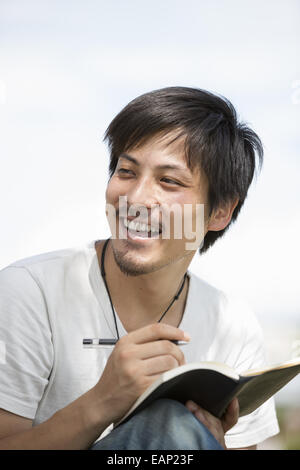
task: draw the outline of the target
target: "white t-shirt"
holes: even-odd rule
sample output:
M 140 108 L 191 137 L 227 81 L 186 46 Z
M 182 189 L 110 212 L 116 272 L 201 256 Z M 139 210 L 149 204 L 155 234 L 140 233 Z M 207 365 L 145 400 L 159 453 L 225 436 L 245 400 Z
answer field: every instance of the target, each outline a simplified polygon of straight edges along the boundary
M 86 392 L 98 382 L 112 349 L 83 349 L 82 338 L 115 338 L 116 334 L 110 303 L 101 275 L 94 240 L 83 246 L 41 254 L 15 262 L 0 271 L 0 340 L 5 344 L 6 352 L 5 360 L 0 361 L 0 408 L 31 419 L 34 425 L 41 423 Z M 184 346 L 185 362 L 206 361 L 215 361 L 228 364 L 239 372 L 262 366 L 265 360 L 261 330 L 252 312 L 239 302 L 230 300 L 221 292 L 188 271 L 190 282 L 185 311 L 180 327 L 192 336 L 190 344 Z M 227 447 L 244 447 L 256 444 L 279 432 L 273 399 L 272 398 L 254 412 L 239 419 L 238 423 L 225 435 Z M 120 337 L 127 333 L 117 315 Z

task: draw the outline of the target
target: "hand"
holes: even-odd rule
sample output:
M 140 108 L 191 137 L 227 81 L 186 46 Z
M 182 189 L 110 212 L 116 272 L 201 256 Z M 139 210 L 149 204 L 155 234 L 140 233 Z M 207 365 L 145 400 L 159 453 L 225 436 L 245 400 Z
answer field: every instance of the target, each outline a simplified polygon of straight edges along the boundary
M 182 350 L 176 345 L 168 340 L 189 340 L 190 338 L 181 330 L 170 325 L 160 323 L 156 323 L 134 331 L 123 337 L 118 341 L 113 351 L 108 360 L 102 375 L 99 381 L 93 389 L 96 402 L 98 403 L 98 412 L 106 419 L 108 424 L 115 422 L 122 418 L 136 400 L 146 389 L 150 385 L 164 372 L 184 364 L 185 360 Z
M 194 402 L 190 400 L 186 402 L 186 407 L 194 414 L 196 418 L 200 420 L 206 427 L 221 445 L 226 449 L 225 441 L 224 436 L 226 432 L 230 429 L 237 423 L 239 415 L 239 406 L 238 399 L 234 398 L 230 403 L 225 413 L 221 419 L 217 418 L 207 411 L 202 408 Z

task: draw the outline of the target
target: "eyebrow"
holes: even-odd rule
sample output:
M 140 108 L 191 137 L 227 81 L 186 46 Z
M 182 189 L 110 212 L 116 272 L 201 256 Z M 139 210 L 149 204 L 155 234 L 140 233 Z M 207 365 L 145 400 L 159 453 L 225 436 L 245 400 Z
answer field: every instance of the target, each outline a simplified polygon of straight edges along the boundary
M 187 168 L 179 165 L 173 164 L 159 164 L 161 165 L 157 165 L 156 168 L 161 169 L 171 169 L 183 171 L 186 173 L 187 172 Z M 127 160 L 133 163 L 138 166 L 140 166 L 140 164 L 138 161 L 138 160 L 131 156 L 126 153 L 122 153 L 119 158 L 122 158 Z

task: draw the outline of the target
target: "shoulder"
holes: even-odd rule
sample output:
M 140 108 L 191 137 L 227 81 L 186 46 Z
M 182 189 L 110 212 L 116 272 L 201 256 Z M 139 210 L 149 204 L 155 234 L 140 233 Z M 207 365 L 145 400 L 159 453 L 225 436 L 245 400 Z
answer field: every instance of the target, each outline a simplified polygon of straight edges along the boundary
M 189 271 L 190 283 L 195 298 L 197 297 L 206 303 L 212 303 L 214 304 L 222 302 L 226 300 L 226 296 L 224 292 L 211 284 L 204 280 L 194 273 Z
M 260 328 L 258 320 L 247 300 L 235 294 L 229 293 L 222 290 L 202 279 L 198 275 L 189 272 L 192 292 L 192 301 L 203 306 L 213 314 L 218 316 L 219 320 L 222 319 L 227 322 L 231 322 L 234 321 L 241 326 L 246 326 L 250 324 L 255 330 L 260 330 Z
M 235 367 L 239 364 L 243 365 L 245 355 L 250 355 L 256 352 L 260 348 L 263 343 L 263 334 L 262 329 L 256 316 L 251 307 L 246 300 L 230 293 L 228 293 L 212 285 L 194 274 L 191 274 L 190 281 L 191 290 L 190 307 L 194 325 L 201 331 L 205 327 L 205 333 L 206 341 L 209 345 L 209 350 L 211 355 L 210 360 L 218 360 Z
M 60 307 L 64 312 L 65 300 L 69 301 L 81 293 L 84 297 L 88 291 L 87 283 L 89 267 L 95 257 L 92 242 L 81 246 L 44 253 L 21 259 L 14 262 L 0 270 L 0 328 L 13 331 L 27 331 L 30 325 L 31 331 L 36 333 L 37 338 L 43 332 L 48 335 L 51 323 Z
M 30 256 L 25 258 L 20 259 L 13 262 L 6 267 L 24 267 L 29 269 L 35 266 L 49 264 L 57 262 L 63 262 L 69 259 L 77 256 L 84 253 L 88 250 L 94 249 L 95 241 L 91 241 L 81 245 L 71 246 L 73 247 L 64 248 Z
M 15 261 L 0 270 L 0 285 L 4 283 L 9 283 L 12 281 L 18 282 L 16 281 L 26 282 L 26 279 L 34 281 L 38 284 L 40 279 L 42 281 L 48 278 L 53 278 L 54 275 L 60 278 L 60 274 L 64 275 L 67 270 L 76 267 L 76 263 L 81 264 L 86 264 L 88 259 L 91 259 L 91 255 L 95 253 L 94 245 L 94 241 L 85 244 L 61 249 L 34 255 L 24 258 Z

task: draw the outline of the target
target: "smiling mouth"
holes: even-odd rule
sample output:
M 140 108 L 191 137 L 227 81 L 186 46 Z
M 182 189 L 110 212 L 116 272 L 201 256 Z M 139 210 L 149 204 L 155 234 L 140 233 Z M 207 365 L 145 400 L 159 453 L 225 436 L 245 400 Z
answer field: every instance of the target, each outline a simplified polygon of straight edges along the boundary
M 129 220 L 125 218 L 123 220 L 122 218 L 122 223 L 126 230 L 129 237 L 140 238 L 159 238 L 159 236 L 162 232 L 161 228 L 155 225 L 151 225 L 144 223 L 138 222 L 134 220 Z

